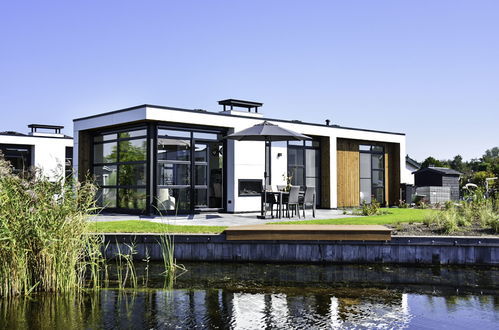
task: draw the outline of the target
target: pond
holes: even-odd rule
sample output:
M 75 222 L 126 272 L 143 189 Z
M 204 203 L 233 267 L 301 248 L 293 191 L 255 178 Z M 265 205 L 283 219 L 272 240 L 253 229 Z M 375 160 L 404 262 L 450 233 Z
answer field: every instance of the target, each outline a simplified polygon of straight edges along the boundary
M 397 329 L 403 328 L 478 329 L 494 329 L 499 321 L 499 268 L 415 267 L 348 265 L 254 264 L 184 263 L 188 271 L 178 276 L 172 286 L 160 275 L 162 265 L 139 263 L 136 270 L 139 275 L 139 287 L 132 289 L 106 289 L 77 296 L 38 294 L 28 298 L 19 298 L 0 301 L 0 328 L 11 329 L 176 329 L 208 328 L 215 329 L 291 329 L 370 328 Z M 142 276 L 148 272 L 148 279 Z

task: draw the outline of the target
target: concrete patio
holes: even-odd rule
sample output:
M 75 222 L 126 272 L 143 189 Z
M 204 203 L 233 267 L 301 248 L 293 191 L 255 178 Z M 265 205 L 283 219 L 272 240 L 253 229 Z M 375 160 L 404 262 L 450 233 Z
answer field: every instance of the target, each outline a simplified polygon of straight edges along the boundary
M 247 225 L 262 224 L 270 222 L 293 221 L 319 219 L 332 219 L 350 217 L 354 217 L 353 215 L 343 214 L 343 210 L 317 209 L 315 218 L 312 217 L 312 211 L 307 209 L 305 218 L 296 216 L 291 218 L 273 219 L 258 219 L 259 212 L 230 214 L 232 213 L 205 213 L 182 215 L 148 216 L 117 214 L 109 213 L 96 215 L 90 217 L 90 221 L 113 221 L 136 220 L 140 220 L 179 225 L 195 225 L 218 226 L 230 226 Z

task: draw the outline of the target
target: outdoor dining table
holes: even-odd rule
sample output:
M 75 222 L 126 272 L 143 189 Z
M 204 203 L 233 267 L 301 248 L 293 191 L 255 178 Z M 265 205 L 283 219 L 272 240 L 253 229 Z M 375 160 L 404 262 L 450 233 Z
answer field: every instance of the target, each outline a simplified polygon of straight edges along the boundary
M 283 197 L 289 195 L 289 192 L 283 191 L 265 191 L 261 193 L 261 215 L 263 218 L 266 214 L 266 206 L 264 201 L 267 200 L 273 200 L 268 197 L 272 196 L 276 198 L 272 199 L 277 201 L 279 205 L 277 218 L 280 219 L 282 218 Z M 299 193 L 301 196 L 304 195 L 304 191 L 300 191 Z M 267 194 L 266 199 L 265 197 L 265 193 Z
M 282 218 L 282 210 L 283 196 L 288 195 L 289 195 L 289 192 L 283 191 L 263 191 L 261 195 L 261 216 L 263 217 L 266 213 L 266 206 L 263 200 L 273 200 L 268 197 L 273 196 L 278 203 L 279 205 L 277 218 Z M 265 195 L 263 194 L 267 194 L 267 198 L 265 199 Z

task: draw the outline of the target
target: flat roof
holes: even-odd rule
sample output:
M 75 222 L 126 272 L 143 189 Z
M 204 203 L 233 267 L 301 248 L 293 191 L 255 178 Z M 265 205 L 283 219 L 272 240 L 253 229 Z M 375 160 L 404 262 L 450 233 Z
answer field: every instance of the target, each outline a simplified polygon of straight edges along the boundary
M 197 109 L 188 109 L 165 106 L 154 105 L 150 104 L 143 104 L 140 105 L 122 109 L 106 112 L 99 114 L 82 117 L 73 119 L 74 122 L 88 119 L 97 118 L 103 116 L 134 110 L 147 107 L 169 110 L 200 113 L 217 116 L 222 116 L 226 117 L 227 115 L 222 114 L 205 110 Z M 385 131 L 378 130 L 357 128 L 341 126 L 337 125 L 328 125 L 316 123 L 305 122 L 298 120 L 288 120 L 271 118 L 265 117 L 260 118 L 251 118 L 254 119 L 265 120 L 279 122 L 299 124 L 305 125 L 325 127 L 336 128 L 361 131 L 381 133 L 399 135 L 405 135 L 405 133 Z M 249 117 L 242 115 L 237 115 L 231 114 L 232 117 L 239 118 L 243 118 L 247 119 L 251 117 Z
M 17 132 L 13 131 L 2 131 L 4 132 L 0 132 L 0 136 L 13 136 L 18 137 L 37 138 L 42 138 L 61 139 L 73 139 L 73 137 L 66 135 L 60 134 L 63 136 L 58 136 L 38 135 L 31 135 Z

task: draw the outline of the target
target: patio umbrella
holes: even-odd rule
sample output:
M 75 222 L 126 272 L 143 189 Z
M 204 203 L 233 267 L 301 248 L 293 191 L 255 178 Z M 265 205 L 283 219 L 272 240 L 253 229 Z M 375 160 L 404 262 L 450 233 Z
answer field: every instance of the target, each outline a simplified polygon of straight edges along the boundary
M 295 141 L 310 140 L 311 138 L 307 136 L 279 126 L 266 121 L 263 122 L 243 130 L 229 135 L 224 138 L 228 139 L 242 141 L 264 141 L 268 142 L 279 141 Z M 266 205 L 266 186 L 267 172 L 264 171 L 264 202 Z M 266 151 L 265 153 L 265 168 L 267 168 L 267 163 L 268 161 Z M 261 218 L 265 218 L 262 210 Z

